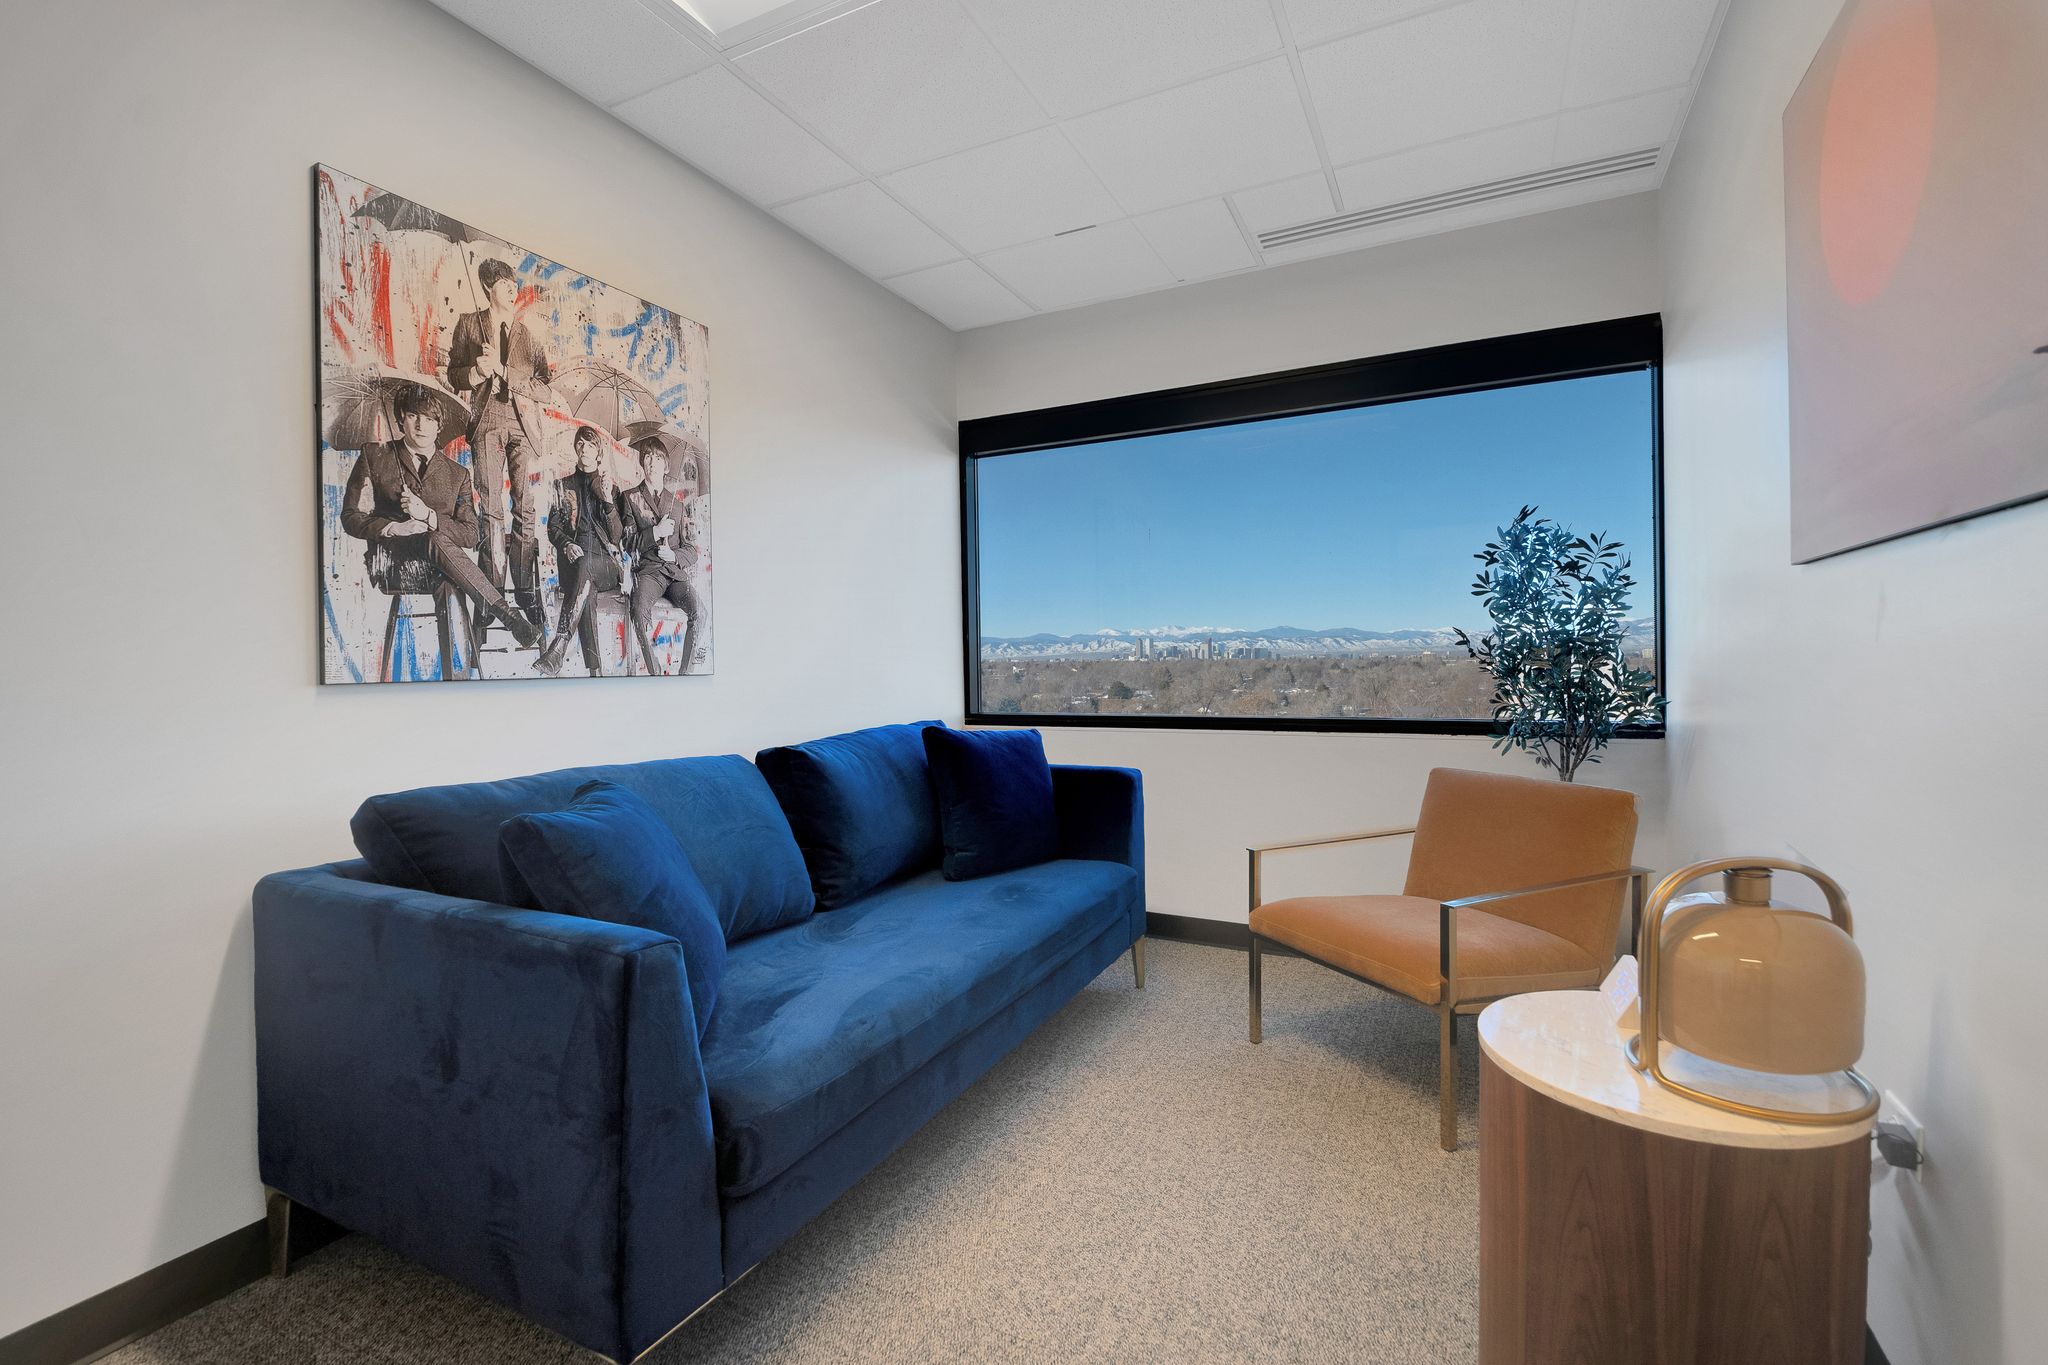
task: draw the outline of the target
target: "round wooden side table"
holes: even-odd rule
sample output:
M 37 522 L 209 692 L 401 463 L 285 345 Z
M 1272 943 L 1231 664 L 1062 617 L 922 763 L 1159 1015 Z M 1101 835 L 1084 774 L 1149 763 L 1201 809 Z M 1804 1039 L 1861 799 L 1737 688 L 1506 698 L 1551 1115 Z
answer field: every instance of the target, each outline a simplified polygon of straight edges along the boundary
M 1480 1015 L 1481 1071 L 1481 1365 L 1859 1365 L 1863 1359 L 1870 1167 L 1869 1122 L 1824 1126 L 1768 1122 L 1719 1111 L 1663 1089 L 1630 1067 L 1610 1008 L 1599 992 L 1540 992 L 1496 1002 Z M 1774 1078 L 1770 1091 L 1748 1090 L 1763 1103 L 1824 1110 L 1851 1093 L 1814 1078 Z M 1730 1091 L 1734 1074 L 1680 1053 L 1684 1081 Z

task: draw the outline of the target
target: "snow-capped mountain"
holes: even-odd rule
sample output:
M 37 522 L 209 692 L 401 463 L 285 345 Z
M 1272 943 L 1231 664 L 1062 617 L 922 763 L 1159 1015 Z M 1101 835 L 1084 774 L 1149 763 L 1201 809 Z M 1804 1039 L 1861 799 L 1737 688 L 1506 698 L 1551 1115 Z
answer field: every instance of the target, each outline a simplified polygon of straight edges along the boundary
M 1144 629 L 1109 629 L 1073 635 L 1042 633 L 1021 637 L 981 637 L 981 656 L 985 661 L 1065 658 L 1206 657 L 1351 657 L 1462 651 L 1453 627 L 1370 630 L 1352 627 L 1317 629 L 1277 626 L 1251 630 L 1216 627 L 1168 627 Z M 1648 647 L 1654 641 L 1654 619 L 1645 617 L 1626 622 L 1625 643 L 1634 648 Z

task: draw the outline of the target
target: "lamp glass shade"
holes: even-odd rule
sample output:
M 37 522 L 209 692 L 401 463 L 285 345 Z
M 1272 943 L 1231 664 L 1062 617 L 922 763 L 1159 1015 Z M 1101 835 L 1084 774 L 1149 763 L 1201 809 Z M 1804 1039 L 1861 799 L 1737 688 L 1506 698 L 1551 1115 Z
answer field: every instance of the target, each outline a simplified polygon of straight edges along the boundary
M 1854 940 L 1828 918 L 1780 902 L 1734 903 L 1709 893 L 1675 900 L 1661 923 L 1662 982 L 1658 1007 L 1659 1035 L 1681 1049 L 1726 1065 L 1775 1074 L 1816 1075 L 1850 1069 L 1862 1054 L 1866 971 Z

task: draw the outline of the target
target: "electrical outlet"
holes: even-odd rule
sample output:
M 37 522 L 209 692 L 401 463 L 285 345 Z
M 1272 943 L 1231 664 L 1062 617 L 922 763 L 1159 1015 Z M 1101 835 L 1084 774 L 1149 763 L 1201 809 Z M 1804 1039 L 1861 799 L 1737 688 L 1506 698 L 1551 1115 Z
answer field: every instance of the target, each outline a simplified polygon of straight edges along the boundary
M 1894 1092 L 1885 1091 L 1875 1123 L 1881 1126 L 1894 1127 L 1910 1137 L 1911 1143 L 1919 1158 L 1918 1163 L 1901 1167 L 1902 1173 L 1916 1182 L 1920 1181 L 1926 1160 L 1926 1139 L 1924 1126 Z

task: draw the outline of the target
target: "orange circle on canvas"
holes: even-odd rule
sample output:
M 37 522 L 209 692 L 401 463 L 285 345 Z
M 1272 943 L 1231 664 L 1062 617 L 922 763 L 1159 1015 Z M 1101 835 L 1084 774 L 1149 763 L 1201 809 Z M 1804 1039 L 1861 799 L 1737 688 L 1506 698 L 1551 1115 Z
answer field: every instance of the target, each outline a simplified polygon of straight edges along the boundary
M 1823 256 L 1834 291 L 1849 304 L 1862 305 L 1882 294 L 1909 247 L 1931 166 L 1938 84 L 1936 33 L 1931 0 L 1865 0 L 1850 19 L 1828 94 L 1823 124 L 1819 177 L 1819 220 Z

